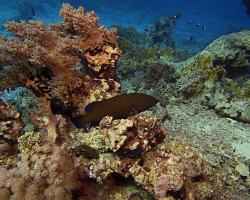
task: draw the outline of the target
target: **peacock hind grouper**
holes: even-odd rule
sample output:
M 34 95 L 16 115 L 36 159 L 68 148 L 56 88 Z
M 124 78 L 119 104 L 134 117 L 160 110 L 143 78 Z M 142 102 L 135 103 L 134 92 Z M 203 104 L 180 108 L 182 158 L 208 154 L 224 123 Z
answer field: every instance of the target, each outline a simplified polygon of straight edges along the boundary
M 103 117 L 107 116 L 111 116 L 115 119 L 121 119 L 129 117 L 139 113 L 146 110 L 155 105 L 158 101 L 158 100 L 151 96 L 146 94 L 140 93 L 132 93 L 128 94 L 123 94 L 107 99 L 101 101 L 97 101 L 89 104 L 85 107 L 85 114 L 76 116 L 76 117 L 69 116 L 74 124 L 77 128 L 84 128 L 86 125 L 99 123 Z M 60 113 L 56 112 L 58 113 L 56 114 L 62 114 Z M 53 109 L 52 107 L 52 111 L 53 113 Z

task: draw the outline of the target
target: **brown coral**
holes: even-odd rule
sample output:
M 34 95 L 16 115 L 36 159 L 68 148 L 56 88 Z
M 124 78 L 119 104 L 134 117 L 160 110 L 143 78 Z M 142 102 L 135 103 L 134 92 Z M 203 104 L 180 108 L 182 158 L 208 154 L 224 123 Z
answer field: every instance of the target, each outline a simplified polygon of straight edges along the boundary
M 24 126 L 24 125 L 20 117 L 20 114 L 9 106 L 3 103 L 0 103 L 0 160 L 1 158 L 0 163 L 6 161 L 2 160 L 8 156 L 15 155 L 15 154 L 17 150 L 17 145 L 16 145 L 18 137 L 21 135 L 21 132 Z
M 139 156 L 155 147 L 156 145 L 161 143 L 165 137 L 166 131 L 156 118 L 151 118 L 144 115 L 137 115 L 127 119 L 123 119 L 113 120 L 113 118 L 109 116 L 105 117 L 100 123 L 100 128 L 95 128 L 90 131 L 89 137 L 85 137 L 85 133 L 82 133 L 78 136 L 82 142 L 87 144 L 102 151 L 107 151 L 107 149 L 117 153 L 119 155 L 135 156 Z
M 117 47 L 116 38 L 116 29 L 108 30 L 98 24 L 98 19 L 93 12 L 85 12 L 82 7 L 75 9 L 68 4 L 63 4 L 60 14 L 63 19 L 63 22 L 47 26 L 45 26 L 42 22 L 30 20 L 28 23 L 23 21 L 19 22 L 9 22 L 5 25 L 6 29 L 13 33 L 16 37 L 12 38 L 0 37 L 0 65 L 4 68 L 0 71 L 4 81 L 0 88 L 2 90 L 9 87 L 14 87 L 24 85 L 31 89 L 37 96 L 45 96 L 49 99 L 55 97 L 75 108 L 77 112 L 83 112 L 82 108 L 90 102 L 119 94 L 120 90 L 120 85 L 117 77 L 115 65 L 120 55 L 120 51 Z M 85 69 L 86 74 L 81 75 L 76 69 L 80 66 Z M 25 68 L 24 72 L 20 69 Z M 95 94 L 92 96 L 93 90 Z M 22 73 L 15 73 L 19 71 Z

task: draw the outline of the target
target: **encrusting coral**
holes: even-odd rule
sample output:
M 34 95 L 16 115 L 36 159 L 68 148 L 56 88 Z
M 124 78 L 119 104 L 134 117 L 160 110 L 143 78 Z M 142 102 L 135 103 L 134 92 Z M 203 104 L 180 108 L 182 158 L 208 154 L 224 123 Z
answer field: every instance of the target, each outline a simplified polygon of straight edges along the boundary
M 145 152 L 150 150 L 156 146 L 162 143 L 165 137 L 166 133 L 165 129 L 161 126 L 160 122 L 155 118 L 150 118 L 146 116 L 137 115 L 126 119 L 114 120 L 113 121 L 112 117 L 106 116 L 100 123 L 99 128 L 94 128 L 88 133 L 89 137 L 85 137 L 85 133 L 78 132 L 78 140 L 87 145 L 102 152 L 106 152 L 111 151 L 115 152 L 120 155 L 133 156 L 140 156 Z

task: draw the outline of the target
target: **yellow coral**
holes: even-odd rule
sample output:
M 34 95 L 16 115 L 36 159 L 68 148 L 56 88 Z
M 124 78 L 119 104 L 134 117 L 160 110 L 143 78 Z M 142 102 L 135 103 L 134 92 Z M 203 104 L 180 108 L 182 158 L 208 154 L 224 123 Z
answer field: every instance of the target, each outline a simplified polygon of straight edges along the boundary
M 216 81 L 220 75 L 221 76 L 224 72 L 224 70 L 222 66 L 218 65 L 214 66 L 213 64 L 213 60 L 211 56 L 207 55 L 203 54 L 205 55 L 199 55 L 190 62 L 189 62 L 186 64 L 181 72 L 181 79 L 185 78 L 194 74 L 195 73 L 199 72 L 199 75 L 203 76 L 206 79 L 204 80 Z
M 36 145 L 38 145 L 42 144 L 42 140 L 43 140 L 40 134 L 35 132 L 26 132 L 25 134 L 20 137 L 19 137 L 18 141 L 19 145 L 19 150 L 24 153 L 24 152 L 27 153 L 31 152 Z

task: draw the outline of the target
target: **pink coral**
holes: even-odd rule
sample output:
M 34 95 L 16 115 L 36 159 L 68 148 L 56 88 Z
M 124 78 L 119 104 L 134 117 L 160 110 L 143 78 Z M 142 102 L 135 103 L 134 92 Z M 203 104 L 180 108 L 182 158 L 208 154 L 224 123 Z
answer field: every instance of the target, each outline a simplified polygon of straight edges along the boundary
M 44 141 L 38 133 L 26 133 L 20 141 L 22 152 L 21 160 L 17 163 L 17 167 L 12 169 L 0 168 L 0 188 L 6 188 L 11 190 L 12 194 L 11 199 L 39 199 L 43 200 L 50 199 L 67 200 L 72 199 L 73 191 L 79 190 L 80 192 L 82 186 L 82 182 L 86 177 L 84 171 L 84 167 L 80 168 L 77 159 L 71 156 L 67 151 L 62 148 Z M 32 146 L 28 144 L 32 142 Z M 24 137 L 29 137 L 28 140 Z

